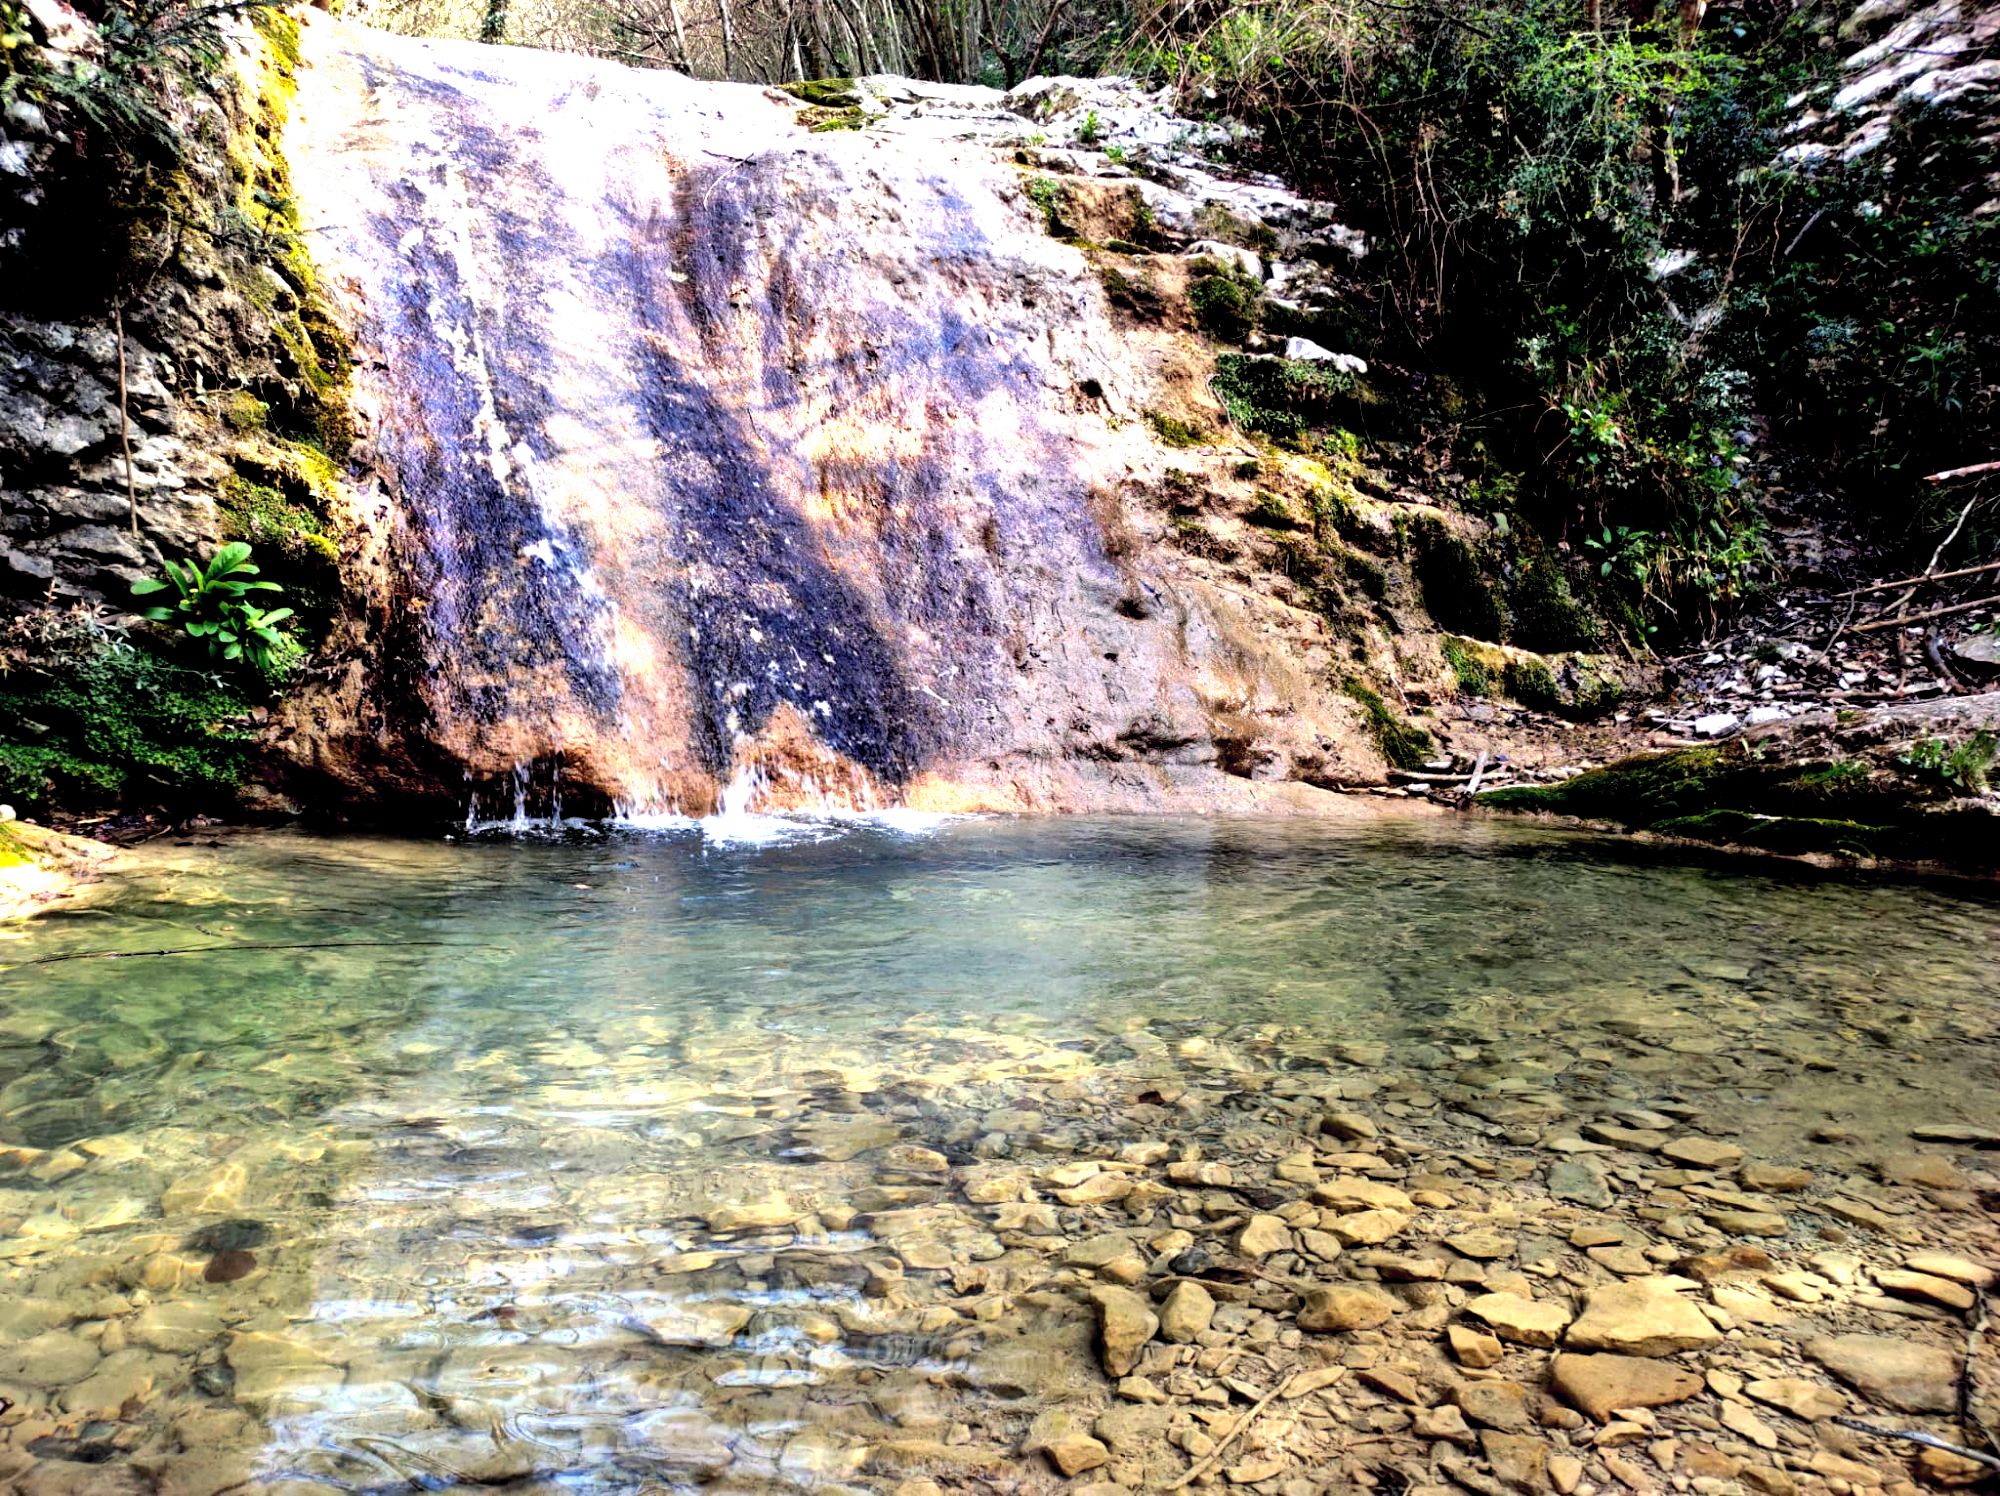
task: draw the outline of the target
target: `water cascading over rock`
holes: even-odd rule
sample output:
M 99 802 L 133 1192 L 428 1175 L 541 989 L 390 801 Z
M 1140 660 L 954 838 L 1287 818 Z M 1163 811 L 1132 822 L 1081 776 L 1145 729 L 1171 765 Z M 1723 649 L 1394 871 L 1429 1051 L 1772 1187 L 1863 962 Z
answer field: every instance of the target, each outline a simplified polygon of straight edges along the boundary
M 783 94 L 522 49 L 411 41 L 316 19 L 289 145 L 317 262 L 342 297 L 357 343 L 358 453 L 380 491 L 373 515 L 390 596 L 381 649 L 406 682 L 401 717 L 318 729 L 311 751 L 338 774 L 349 738 L 403 734 L 476 783 L 559 763 L 564 785 L 634 809 L 704 813 L 730 783 L 755 783 L 768 803 L 1072 809 L 1263 803 L 1283 781 L 1336 779 L 1353 737 L 1348 710 L 1297 617 L 1185 575 L 1132 513 L 1128 495 L 1158 475 L 1162 456 L 1140 420 L 1146 371 L 1111 324 L 1102 288 L 1079 250 L 1049 238 L 1013 164 L 990 147 L 907 131 L 807 131 Z

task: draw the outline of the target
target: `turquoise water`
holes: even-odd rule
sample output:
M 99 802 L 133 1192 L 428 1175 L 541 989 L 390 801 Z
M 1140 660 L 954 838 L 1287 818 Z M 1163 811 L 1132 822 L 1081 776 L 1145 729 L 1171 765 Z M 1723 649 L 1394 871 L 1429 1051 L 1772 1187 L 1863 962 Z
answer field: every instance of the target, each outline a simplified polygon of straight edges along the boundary
M 1815 1162 L 1814 1128 L 1845 1129 L 1848 1151 L 1896 1148 L 1919 1122 L 1991 1122 L 2000 1062 L 2000 913 L 1967 890 L 1633 858 L 1627 848 L 1520 827 L 1400 820 L 1362 827 L 1270 822 L 970 820 L 915 833 L 856 827 L 772 845 L 718 845 L 696 833 L 442 843 L 268 833 L 142 851 L 137 873 L 82 908 L 0 934 L 0 1397 L 0 1471 L 201 1484 L 206 1472 L 299 1481 L 298 1490 L 410 1490 L 509 1480 L 586 1490 L 879 1488 L 902 1477 L 903 1443 L 998 1449 L 1040 1405 L 1074 1392 L 1074 1326 L 1035 1303 L 1023 1249 L 963 1187 L 987 1165 L 1105 1156 L 1124 1137 L 1202 1136 L 1213 1151 L 1287 1097 L 1348 1093 L 1495 1156 L 1606 1106 L 1668 1106 L 1767 1159 Z M 1043 1380 L 1018 1387 L 1003 1348 L 1050 1337 Z M 954 1282 L 947 1265 L 991 1264 L 1006 1286 Z

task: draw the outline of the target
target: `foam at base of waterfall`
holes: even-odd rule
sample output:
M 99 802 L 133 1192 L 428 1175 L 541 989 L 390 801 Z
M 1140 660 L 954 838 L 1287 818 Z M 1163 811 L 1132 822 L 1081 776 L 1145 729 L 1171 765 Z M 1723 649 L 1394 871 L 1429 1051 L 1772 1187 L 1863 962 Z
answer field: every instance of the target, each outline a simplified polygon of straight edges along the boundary
M 751 808 L 770 797 L 770 783 L 762 771 L 750 769 L 737 771 L 723 791 L 721 809 L 699 819 L 672 811 L 621 810 L 612 824 L 620 828 L 659 833 L 698 832 L 706 842 L 720 846 L 763 846 L 829 838 L 855 828 L 872 828 L 902 835 L 928 835 L 959 816 L 896 807 L 854 806 L 801 779 L 792 788 L 803 802 L 776 811 Z

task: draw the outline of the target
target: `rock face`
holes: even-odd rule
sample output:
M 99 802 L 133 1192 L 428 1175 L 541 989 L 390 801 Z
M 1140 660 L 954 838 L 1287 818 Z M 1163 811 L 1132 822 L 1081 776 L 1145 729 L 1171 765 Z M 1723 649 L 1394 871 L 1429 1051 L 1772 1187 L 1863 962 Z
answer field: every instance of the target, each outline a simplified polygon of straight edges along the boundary
M 1140 497 L 1164 478 L 1168 455 L 1137 417 L 1155 398 L 1083 253 L 1052 238 L 1008 154 L 1037 131 L 1023 101 L 976 89 L 871 99 L 868 130 L 810 133 L 784 95 L 555 54 L 396 38 L 314 18 L 290 148 L 315 251 L 357 331 L 360 459 L 394 501 L 383 526 L 392 594 L 422 600 L 382 644 L 421 698 L 383 725 L 475 779 L 560 773 L 565 786 L 640 810 L 706 813 L 733 782 L 746 803 L 1069 809 L 1266 803 L 1269 781 L 1327 781 L 1377 763 L 1336 680 L 1322 626 L 1303 612 L 1198 579 Z M 1297 198 L 1181 172 L 1169 191 L 1103 161 L 1073 197 L 1143 205 L 1161 234 L 1192 233 L 1211 192 L 1282 227 L 1287 243 L 1333 231 Z M 294 709 L 293 753 L 366 795 L 376 737 L 344 682 Z

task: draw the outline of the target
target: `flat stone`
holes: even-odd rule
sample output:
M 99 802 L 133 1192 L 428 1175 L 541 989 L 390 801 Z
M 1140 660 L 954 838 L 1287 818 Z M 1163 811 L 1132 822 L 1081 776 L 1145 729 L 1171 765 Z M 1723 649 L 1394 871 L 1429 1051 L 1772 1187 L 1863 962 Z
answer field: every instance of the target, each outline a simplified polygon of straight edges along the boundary
M 1399 1210 L 1382 1209 L 1355 1212 L 1336 1216 L 1326 1224 L 1330 1233 L 1347 1246 L 1374 1245 L 1391 1239 L 1405 1231 L 1410 1224 L 1410 1216 Z
M 1953 1353 L 1936 1346 L 1883 1336 L 1851 1334 L 1809 1340 L 1805 1351 L 1843 1381 L 1873 1401 L 1908 1413 L 1954 1412 L 1957 1404 L 1958 1359 Z
M 248 1172 L 241 1163 L 231 1161 L 184 1177 L 169 1185 L 162 1193 L 161 1209 L 168 1216 L 193 1213 L 240 1213 L 243 1208 L 243 1197 L 248 1185 Z
M 1422 1390 L 1411 1377 L 1392 1368 L 1375 1367 L 1362 1369 L 1357 1374 L 1359 1380 L 1403 1404 L 1413 1406 L 1422 1405 L 1427 1400 Z
M 1550 1450 L 1547 1442 L 1535 1436 L 1488 1429 L 1480 1433 L 1480 1447 L 1495 1477 L 1506 1485 L 1522 1491 L 1535 1491 L 1542 1486 Z
M 1315 1185 L 1311 1195 L 1316 1202 L 1342 1212 L 1356 1212 L 1376 1210 L 1413 1211 L 1415 1207 L 1411 1197 L 1399 1188 L 1376 1181 L 1348 1176 L 1344 1176 Z
M 1097 1312 L 1100 1349 L 1106 1374 L 1114 1378 L 1123 1377 L 1133 1370 L 1145 1345 L 1160 1329 L 1160 1320 L 1141 1295 L 1124 1287 L 1104 1286 L 1092 1290 L 1090 1298 Z
M 1770 1193 L 1789 1193 L 1803 1190 L 1811 1184 L 1814 1176 L 1809 1170 L 1795 1167 L 1760 1163 L 1745 1163 L 1738 1172 L 1739 1183 L 1746 1189 Z
M 1159 1311 L 1160 1333 L 1165 1340 L 1177 1343 L 1190 1343 L 1209 1328 L 1216 1311 L 1216 1301 L 1202 1286 L 1191 1281 L 1183 1281 L 1176 1284 L 1162 1303 Z
M 1937 1123 L 1911 1128 L 1911 1136 L 1920 1141 L 1941 1142 L 1987 1149 L 2000 1149 L 2000 1131 L 1965 1124 Z
M 1740 1147 L 1711 1139 L 1698 1137 L 1676 1138 L 1664 1144 L 1658 1151 L 1665 1157 L 1694 1168 L 1705 1169 L 1721 1169 L 1733 1166 L 1743 1161 L 1744 1153 Z
M 1478 1260 L 1495 1260 L 1512 1255 L 1516 1246 L 1512 1238 L 1495 1231 L 1480 1230 L 1456 1234 L 1444 1238 L 1446 1245 L 1464 1256 Z
M 1971 1179 L 1947 1158 L 1938 1155 L 1906 1154 L 1887 1157 L 1876 1167 L 1883 1182 L 1943 1191 L 1965 1190 L 1971 1186 Z
M 750 1305 L 723 1299 L 658 1299 L 632 1309 L 627 1317 L 660 1344 L 668 1346 L 717 1349 L 731 1345 L 753 1315 Z
M 1745 1404 L 1734 1402 L 1724 1402 L 1718 1415 L 1723 1425 L 1763 1450 L 1775 1450 L 1779 1442 L 1776 1433 Z
M 1454 1399 L 1469 1421 L 1483 1426 L 1513 1432 L 1525 1432 L 1534 1426 L 1534 1420 L 1529 1408 L 1529 1390 L 1515 1382 L 1495 1380 L 1464 1383 L 1455 1390 Z
M 1721 1334 L 1694 1304 L 1656 1281 L 1642 1279 L 1594 1290 L 1587 1298 L 1582 1315 L 1570 1326 L 1564 1343 L 1572 1349 L 1609 1351 L 1630 1355 L 1658 1358 L 1720 1341 Z
M 1612 1124 L 1590 1123 L 1581 1128 L 1584 1138 L 1624 1150 L 1650 1153 L 1659 1151 L 1669 1140 L 1666 1134 L 1649 1130 L 1629 1128 Z
M 1704 1213 L 1703 1220 L 1727 1234 L 1738 1236 L 1773 1237 L 1786 1235 L 1789 1230 L 1789 1221 L 1783 1214 L 1744 1210 L 1724 1210 Z
M 713 1233 L 723 1234 L 785 1226 L 796 1220 L 801 1213 L 797 1207 L 781 1198 L 759 1202 L 719 1206 L 709 1211 L 704 1218 L 708 1229 Z
M 95 1369 L 101 1358 L 98 1348 L 89 1341 L 62 1330 L 49 1330 L 0 1349 L 0 1383 L 15 1382 L 38 1387 L 55 1387 L 81 1381 Z
M 1652 1359 L 1618 1354 L 1560 1354 L 1553 1359 L 1552 1385 L 1565 1400 L 1598 1422 L 1608 1422 L 1616 1411 L 1631 1408 L 1660 1406 L 1683 1401 L 1698 1394 L 1704 1385 L 1701 1378 L 1690 1371 Z
M 1962 1283 L 1917 1271 L 1905 1270 L 1878 1270 L 1874 1275 L 1875 1281 L 1884 1291 L 1898 1296 L 1923 1300 L 1951 1309 L 1961 1311 L 1972 1308 L 1977 1300 L 1974 1290 Z
M 1980 1288 L 1991 1287 L 1997 1279 L 1995 1269 L 1958 1256 L 1940 1253 L 1919 1253 L 1906 1258 L 1905 1267 L 1915 1272 Z
M 1836 1389 L 1801 1378 L 1773 1378 L 1751 1381 L 1742 1388 L 1745 1395 L 1806 1421 L 1813 1422 L 1845 1412 L 1848 1405 L 1847 1398 Z
M 1297 1318 L 1300 1327 L 1309 1331 L 1325 1333 L 1377 1328 L 1388 1322 L 1395 1312 L 1395 1301 L 1378 1290 L 1358 1285 L 1319 1285 L 1306 1290 Z
M 182 1300 L 172 1300 L 149 1305 L 125 1324 L 128 1338 L 141 1346 L 176 1355 L 191 1355 L 224 1332 L 224 1324 L 220 1315 L 204 1304 Z
M 1553 1348 L 1572 1319 L 1572 1312 L 1565 1306 L 1554 1302 L 1535 1300 L 1513 1293 L 1496 1292 L 1475 1297 L 1465 1305 L 1466 1312 L 1487 1324 L 1500 1339 L 1535 1348 Z
M 1549 1191 L 1554 1198 L 1580 1204 L 1593 1209 L 1606 1209 L 1612 1204 L 1613 1198 L 1603 1166 L 1588 1158 L 1565 1158 L 1550 1164 L 1547 1175 Z

